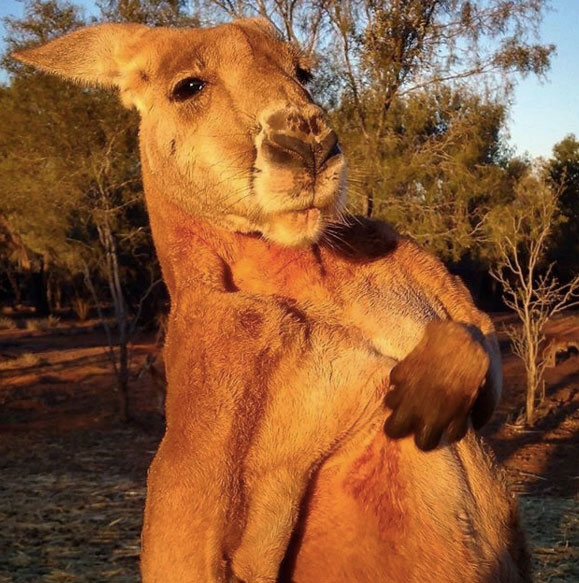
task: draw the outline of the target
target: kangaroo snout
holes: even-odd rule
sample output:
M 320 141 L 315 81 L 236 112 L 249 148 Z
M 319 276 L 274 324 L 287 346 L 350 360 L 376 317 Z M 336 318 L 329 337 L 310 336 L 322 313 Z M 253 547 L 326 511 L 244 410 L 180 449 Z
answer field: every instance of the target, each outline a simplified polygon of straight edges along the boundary
M 265 157 L 269 162 L 297 169 L 305 169 L 312 173 L 320 171 L 332 158 L 341 155 L 337 134 L 327 126 L 320 111 L 316 108 L 312 115 L 304 114 L 292 109 L 279 110 L 268 116 L 262 126 L 263 138 L 261 145 Z

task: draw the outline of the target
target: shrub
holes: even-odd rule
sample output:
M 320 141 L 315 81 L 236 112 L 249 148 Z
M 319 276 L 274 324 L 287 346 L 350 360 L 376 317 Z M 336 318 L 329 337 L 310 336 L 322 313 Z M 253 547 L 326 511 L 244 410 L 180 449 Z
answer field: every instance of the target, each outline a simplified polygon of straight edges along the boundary
M 60 318 L 51 315 L 47 318 L 34 319 L 30 319 L 26 320 L 26 329 L 33 331 L 45 331 L 57 327 L 60 322 Z
M 90 310 L 90 303 L 86 299 L 79 297 L 75 297 L 72 302 L 72 307 L 79 321 L 83 322 L 87 320 Z

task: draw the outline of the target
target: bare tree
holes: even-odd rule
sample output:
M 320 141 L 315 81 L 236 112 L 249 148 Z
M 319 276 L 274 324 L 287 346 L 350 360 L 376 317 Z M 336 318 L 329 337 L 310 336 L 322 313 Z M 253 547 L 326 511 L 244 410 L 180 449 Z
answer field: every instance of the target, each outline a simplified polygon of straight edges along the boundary
M 121 280 L 117 246 L 114 235 L 109 228 L 100 228 L 102 243 L 105 250 L 107 282 L 114 309 L 114 327 L 107 319 L 101 307 L 101 302 L 87 265 L 84 274 L 86 284 L 93 298 L 101 324 L 105 331 L 107 339 L 107 354 L 116 379 L 120 418 L 124 421 L 132 420 L 129 399 L 130 361 L 130 344 L 135 334 L 144 303 L 156 286 L 160 283 L 161 279 L 152 279 L 150 285 L 141 295 L 135 312 L 131 313 L 126 301 Z
M 92 297 L 107 338 L 107 352 L 116 380 L 119 403 L 119 416 L 125 421 L 132 419 L 129 404 L 130 359 L 130 345 L 137 330 L 137 325 L 146 300 L 161 281 L 152 262 L 147 270 L 148 281 L 143 282 L 145 286 L 132 303 L 127 298 L 126 266 L 122 262 L 122 253 L 134 255 L 146 236 L 146 228 L 123 220 L 123 214 L 135 207 L 142 197 L 140 182 L 137 174 L 138 166 L 133 167 L 131 158 L 123 160 L 121 156 L 113 157 L 112 151 L 116 143 L 128 129 L 122 126 L 112 132 L 101 150 L 93 152 L 86 161 L 84 170 L 91 186 L 86 194 L 84 212 L 87 229 L 94 228 L 97 232 L 99 245 L 91 245 L 85 250 L 83 268 L 84 281 Z M 107 318 L 100 305 L 112 303 L 114 319 Z M 95 273 L 106 282 L 106 293 L 95 283 Z M 130 171 L 119 169 L 124 163 L 131 167 Z
M 512 342 L 514 352 L 524 362 L 526 373 L 526 401 L 525 414 L 527 425 L 533 425 L 535 418 L 535 407 L 539 393 L 544 395 L 544 373 L 547 361 L 540 348 L 544 340 L 544 329 L 549 320 L 564 310 L 579 305 L 579 275 L 566 283 L 560 283 L 553 273 L 554 263 L 545 265 L 544 261 L 550 238 L 559 219 L 558 192 L 539 178 L 527 175 L 516 188 L 516 198 L 509 206 L 496 209 L 488 223 L 491 241 L 498 255 L 497 265 L 490 273 L 502 285 L 505 304 L 514 311 L 519 321 L 519 325 L 507 327 L 507 332 Z

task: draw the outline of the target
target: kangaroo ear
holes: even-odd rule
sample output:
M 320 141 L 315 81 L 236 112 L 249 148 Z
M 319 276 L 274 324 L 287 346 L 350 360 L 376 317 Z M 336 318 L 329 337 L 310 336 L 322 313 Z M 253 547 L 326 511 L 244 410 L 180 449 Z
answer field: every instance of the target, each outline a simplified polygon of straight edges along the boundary
M 142 39 L 150 29 L 146 25 L 132 24 L 115 24 L 111 23 L 82 28 L 38 47 L 15 51 L 11 56 L 26 64 L 31 65 L 43 71 L 70 79 L 79 83 L 102 86 L 117 86 L 124 92 L 133 84 L 134 73 L 139 67 L 138 58 L 143 46 Z M 132 100 L 123 95 L 123 100 L 128 105 Z

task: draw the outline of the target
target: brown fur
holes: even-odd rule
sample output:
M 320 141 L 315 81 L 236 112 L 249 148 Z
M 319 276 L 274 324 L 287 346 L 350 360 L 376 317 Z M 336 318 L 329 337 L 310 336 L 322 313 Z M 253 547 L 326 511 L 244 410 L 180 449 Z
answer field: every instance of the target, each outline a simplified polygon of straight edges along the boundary
M 462 441 L 471 411 L 476 424 L 486 422 L 499 396 L 501 383 L 500 359 L 491 321 L 474 307 L 466 289 L 438 261 L 382 223 L 364 220 L 340 225 L 344 163 L 322 113 L 296 78 L 296 66 L 304 66 L 296 49 L 280 42 L 266 23 L 252 20 L 204 30 L 149 29 L 138 25 L 105 25 L 84 29 L 40 47 L 16 54 L 18 58 L 48 71 L 82 81 L 119 86 L 124 104 L 137 106 L 141 114 L 140 144 L 146 197 L 155 243 L 172 302 L 165 352 L 168 378 L 166 434 L 150 469 L 143 539 L 142 570 L 144 583 L 274 581 L 279 577 L 299 583 L 366 582 L 521 582 L 516 511 L 499 476 L 471 430 Z M 204 87 L 183 101 L 175 90 L 187 79 L 202 79 Z M 393 441 L 382 429 L 389 412 L 384 400 L 392 380 L 396 386 L 387 395 L 393 412 L 385 428 L 390 435 L 414 437 Z

